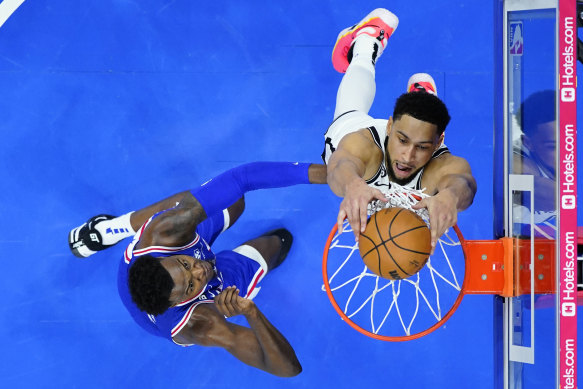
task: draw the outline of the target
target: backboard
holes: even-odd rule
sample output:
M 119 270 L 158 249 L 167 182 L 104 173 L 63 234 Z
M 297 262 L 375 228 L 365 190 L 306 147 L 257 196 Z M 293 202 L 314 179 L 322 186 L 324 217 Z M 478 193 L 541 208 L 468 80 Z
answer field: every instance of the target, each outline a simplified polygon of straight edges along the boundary
M 495 238 L 506 236 L 531 246 L 527 257 L 521 258 L 525 251 L 515 251 L 515 261 L 519 282 L 515 285 L 517 297 L 495 297 L 494 310 L 496 388 L 576 387 L 576 381 L 576 200 L 576 168 L 576 120 L 574 111 L 576 76 L 576 31 L 575 2 L 552 0 L 507 0 L 498 2 L 495 27 L 499 33 L 495 41 L 495 49 L 498 54 L 495 65 L 495 175 L 494 190 Z M 547 281 L 550 288 L 546 294 L 534 284 Z M 539 248 L 542 241 L 552 249 L 543 253 Z M 565 300 L 575 297 L 574 306 Z

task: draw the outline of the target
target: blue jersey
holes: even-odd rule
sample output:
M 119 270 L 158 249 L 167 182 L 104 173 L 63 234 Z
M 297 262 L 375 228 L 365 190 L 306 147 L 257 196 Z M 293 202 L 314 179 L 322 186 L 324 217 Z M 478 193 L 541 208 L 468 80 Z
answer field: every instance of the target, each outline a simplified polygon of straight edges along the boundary
M 223 214 L 219 213 L 212 216 L 201 223 L 197 228 L 196 234 L 191 242 L 181 247 L 174 247 L 154 246 L 135 249 L 144 231 L 154 218 L 158 217 L 163 212 L 153 216 L 142 226 L 126 249 L 119 268 L 118 277 L 118 288 L 122 301 L 135 321 L 148 332 L 171 340 L 187 323 L 193 311 L 198 305 L 206 303 L 214 303 L 213 298 L 222 292 L 224 286 L 236 286 L 240 291 L 240 295 L 247 298 L 253 298 L 259 290 L 257 284 L 267 272 L 267 266 L 261 256 L 257 256 L 250 246 L 242 246 L 232 251 L 222 251 L 215 255 L 212 251 L 210 246 L 224 228 Z M 191 256 L 201 260 L 208 261 L 212 264 L 215 272 L 215 277 L 209 281 L 198 295 L 191 299 L 180 303 L 160 315 L 155 316 L 139 310 L 131 298 L 128 286 L 128 271 L 133 261 L 137 256 L 149 254 L 155 257 L 164 257 L 181 254 Z

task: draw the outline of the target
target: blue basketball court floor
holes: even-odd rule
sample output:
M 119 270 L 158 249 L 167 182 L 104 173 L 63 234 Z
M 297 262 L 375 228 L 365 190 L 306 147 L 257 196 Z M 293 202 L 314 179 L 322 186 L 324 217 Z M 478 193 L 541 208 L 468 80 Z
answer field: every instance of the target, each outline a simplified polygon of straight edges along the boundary
M 377 7 L 387 7 L 400 18 L 400 24 L 377 64 L 377 96 L 371 112 L 375 117 L 388 117 L 409 76 L 419 71 L 432 74 L 453 118 L 446 132 L 446 143 L 453 152 L 468 159 L 480 187 L 472 207 L 459 215 L 458 224 L 467 239 L 492 239 L 493 121 L 493 2 L 458 1 L 447 4 L 430 0 L 385 2 L 295 1 L 95 1 L 24 1 L 0 28 L 1 141 L 0 246 L 2 269 L 0 316 L 0 387 L 51 388 L 163 387 L 170 388 L 341 388 L 364 387 L 419 388 L 492 388 L 494 372 L 492 296 L 467 296 L 453 317 L 434 333 L 412 342 L 384 343 L 361 335 L 342 322 L 322 290 L 321 260 L 324 245 L 341 201 L 325 186 L 304 186 L 249 193 L 244 216 L 214 244 L 217 250 L 231 248 L 274 227 L 285 226 L 295 234 L 295 244 L 286 262 L 265 279 L 255 303 L 292 344 L 304 368 L 299 376 L 287 379 L 274 377 L 239 362 L 224 350 L 198 347 L 183 348 L 147 334 L 133 322 L 118 298 L 116 274 L 124 243 L 82 261 L 69 253 L 67 232 L 99 212 L 117 215 L 140 208 L 176 192 L 196 186 L 224 170 L 246 162 L 266 160 L 320 162 L 324 133 L 332 118 L 340 75 L 334 71 L 330 59 L 336 35 Z

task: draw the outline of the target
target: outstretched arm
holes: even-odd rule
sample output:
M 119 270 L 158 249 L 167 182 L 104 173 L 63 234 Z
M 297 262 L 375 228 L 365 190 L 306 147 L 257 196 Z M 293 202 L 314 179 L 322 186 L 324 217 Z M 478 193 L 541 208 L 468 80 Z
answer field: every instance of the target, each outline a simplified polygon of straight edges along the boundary
M 377 189 L 369 187 L 363 178 L 372 176 L 382 161 L 382 152 L 375 144 L 366 130 L 361 130 L 347 135 L 340 142 L 337 149 L 332 155 L 328 163 L 327 180 L 332 191 L 337 195 L 344 198 L 341 203 L 337 219 L 338 230 L 342 233 L 342 225 L 345 218 L 347 218 L 353 230 L 357 241 L 360 233 L 366 226 L 368 204 L 375 199 L 387 201 L 383 194 Z
M 306 163 L 276 162 L 255 162 L 233 168 L 210 180 L 190 192 L 184 192 L 171 198 L 182 196 L 179 204 L 153 220 L 144 233 L 138 247 L 146 247 L 152 245 L 162 245 L 169 246 L 189 242 L 195 233 L 197 225 L 211 215 L 231 206 L 243 197 L 246 192 L 259 189 L 282 187 L 300 184 L 325 183 L 326 166 Z M 163 203 L 169 205 L 169 200 Z
M 195 308 L 188 323 L 173 339 L 180 344 L 195 344 L 205 346 L 215 346 L 224 348 L 242 362 L 278 376 L 287 377 L 298 375 L 302 369 L 293 349 L 285 338 L 267 319 L 256 306 L 254 302 L 238 295 L 238 290 L 233 287 L 228 287 L 216 298 L 214 304 L 201 304 Z M 243 327 L 226 321 L 225 316 L 229 317 L 238 315 L 243 314 L 249 323 L 250 328 Z
M 431 253 L 433 254 L 437 241 L 446 230 L 457 223 L 457 213 L 471 206 L 477 189 L 477 185 L 469 165 L 465 159 L 447 154 L 438 158 L 427 167 L 423 177 L 422 186 L 426 187 L 429 193 L 434 193 L 434 196 L 423 199 L 412 208 L 416 209 L 427 208 L 429 214 L 431 231 Z
M 300 184 L 325 183 L 323 180 L 325 165 L 314 165 L 306 163 L 276 162 L 255 162 L 233 168 L 210 180 L 191 192 L 200 203 L 207 214 L 212 214 L 225 208 L 241 197 L 247 192 L 260 189 L 285 187 Z

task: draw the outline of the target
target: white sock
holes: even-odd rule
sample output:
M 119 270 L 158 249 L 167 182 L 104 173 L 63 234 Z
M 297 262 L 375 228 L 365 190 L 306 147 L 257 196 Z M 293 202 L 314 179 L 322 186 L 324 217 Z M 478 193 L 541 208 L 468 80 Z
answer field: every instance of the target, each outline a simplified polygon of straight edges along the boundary
M 130 218 L 133 211 L 113 219 L 100 222 L 94 228 L 101 234 L 104 245 L 112 245 L 128 237 L 135 235 L 136 232 L 133 230 L 130 222 Z
M 371 66 L 374 72 L 374 66 L 376 62 L 383 52 L 383 48 L 380 42 L 375 38 L 365 34 L 363 34 L 356 38 L 353 45 L 352 50 L 352 57 L 350 65 L 354 64 L 355 62 L 362 65 L 366 65 Z
M 376 39 L 366 35 L 357 38 L 354 43 L 352 60 L 342 80 L 338 90 L 337 95 L 334 119 L 346 112 L 355 110 L 363 112 L 368 114 L 373 102 L 376 93 L 375 72 L 375 67 L 372 60 L 375 42 L 380 47 Z

